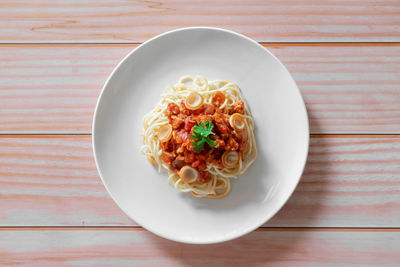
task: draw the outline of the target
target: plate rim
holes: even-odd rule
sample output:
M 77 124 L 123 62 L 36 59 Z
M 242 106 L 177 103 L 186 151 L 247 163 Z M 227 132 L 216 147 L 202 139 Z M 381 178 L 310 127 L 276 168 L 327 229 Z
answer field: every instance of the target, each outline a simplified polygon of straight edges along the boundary
M 216 27 L 202 26 L 196 26 L 192 27 L 186 27 L 178 28 L 164 32 L 149 39 L 131 50 L 113 69 L 104 83 L 104 84 L 98 97 L 93 115 L 92 124 L 92 147 L 94 159 L 97 171 L 108 194 L 117 206 L 132 220 L 148 231 L 161 237 L 172 241 L 189 244 L 213 244 L 225 242 L 241 237 L 255 230 L 260 227 L 276 215 L 276 214 L 287 202 L 297 187 L 304 172 L 307 161 L 309 151 L 310 139 L 310 130 L 308 114 L 304 98 L 296 82 L 286 67 L 273 53 L 256 41 L 242 34 L 226 29 Z M 261 223 L 254 226 L 248 227 L 244 230 L 238 231 L 231 235 L 205 241 L 189 240 L 182 238 L 177 238 L 165 235 L 147 226 L 142 225 L 137 219 L 132 218 L 116 200 L 114 196 L 109 189 L 101 171 L 97 158 L 95 142 L 96 136 L 95 132 L 96 124 L 96 120 L 100 104 L 104 96 L 105 91 L 114 75 L 125 61 L 134 53 L 142 47 L 155 40 L 169 34 L 182 31 L 198 30 L 198 29 L 218 31 L 232 34 L 251 42 L 261 48 L 276 60 L 283 69 L 288 73 L 290 78 L 295 86 L 302 102 L 302 108 L 305 115 L 306 145 L 304 157 L 301 168 L 297 180 L 289 194 L 285 197 L 281 204 L 276 206 L 272 211 Z

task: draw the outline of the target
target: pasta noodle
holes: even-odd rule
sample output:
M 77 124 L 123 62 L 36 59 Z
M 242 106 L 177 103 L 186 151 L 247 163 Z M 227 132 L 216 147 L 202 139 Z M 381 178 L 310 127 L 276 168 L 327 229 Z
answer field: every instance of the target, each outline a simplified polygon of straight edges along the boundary
M 206 78 L 199 76 L 194 77 L 188 76 L 181 77 L 177 84 L 165 88 L 161 95 L 161 99 L 154 109 L 144 117 L 142 122 L 144 131 L 142 135 L 144 144 L 141 149 L 142 152 L 152 164 L 158 166 L 158 172 L 165 168 L 168 172 L 168 183 L 173 186 L 178 190 L 184 192 L 190 192 L 194 197 L 222 198 L 229 194 L 231 188 L 230 179 L 244 173 L 247 169 L 255 160 L 257 156 L 257 151 L 254 133 L 254 123 L 248 107 L 242 96 L 241 90 L 237 84 L 226 81 L 219 80 L 208 82 Z M 240 132 L 242 136 L 237 140 L 243 140 L 240 144 L 243 146 L 235 151 L 238 152 L 239 158 L 234 166 L 227 167 L 220 164 L 216 164 L 215 160 L 205 160 L 206 179 L 202 181 L 198 179 L 193 182 L 189 182 L 182 178 L 178 170 L 171 167 L 171 163 L 166 163 L 165 158 L 168 153 L 162 150 L 166 146 L 160 139 L 162 134 L 171 135 L 167 130 L 171 129 L 171 117 L 166 116 L 170 106 L 178 107 L 189 106 L 188 98 L 194 93 L 197 97 L 193 101 L 202 101 L 202 108 L 206 105 L 214 105 L 215 96 L 217 92 L 221 92 L 225 96 L 223 102 L 218 104 L 216 108 L 225 118 L 232 117 L 232 112 L 239 103 L 243 103 L 243 109 L 241 114 L 244 122 L 244 130 Z M 186 139 L 188 154 L 192 153 L 190 148 L 193 148 L 193 140 Z M 209 156 L 217 149 L 206 144 Z M 172 127 L 172 136 L 176 138 L 178 133 L 176 129 Z M 215 127 L 213 131 L 218 131 L 219 128 Z M 211 137 L 216 139 L 213 132 Z M 198 153 L 193 152 L 195 157 Z M 225 143 L 225 148 L 229 146 Z M 223 147 L 218 149 L 223 151 Z M 162 128 L 166 126 L 170 128 Z M 215 143 L 215 140 L 210 141 Z

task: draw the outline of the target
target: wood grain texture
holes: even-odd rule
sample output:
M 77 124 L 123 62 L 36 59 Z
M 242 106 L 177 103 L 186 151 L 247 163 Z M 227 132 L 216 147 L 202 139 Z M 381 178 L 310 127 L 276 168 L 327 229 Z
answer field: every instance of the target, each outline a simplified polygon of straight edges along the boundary
M 0 226 L 81 226 L 136 225 L 114 203 L 107 194 L 96 171 L 91 148 L 91 136 L 0 136 L 0 207 Z M 398 227 L 400 219 L 400 136 L 312 136 L 309 157 L 303 177 L 295 192 L 281 211 L 265 226 L 292 227 Z
M 0 133 L 90 133 L 92 118 L 96 101 L 104 82 L 117 64 L 136 45 L 0 45 Z M 400 127 L 400 45 L 361 46 L 357 45 L 294 45 L 272 44 L 265 46 L 270 50 L 286 65 L 302 91 L 309 114 L 311 133 L 400 133 Z
M 35 1 L 23 0 L 19 1 L 7 0 L 1 2 L 0 8 L 2 12 L 0 19 L 0 42 L 140 42 L 165 31 L 188 26 L 211 26 L 222 27 L 242 33 L 259 41 L 280 42 L 303 42 L 346 41 L 355 42 L 364 41 L 400 41 L 400 3 L 396 0 L 378 1 L 374 0 L 322 1 L 313 0 L 299 1 L 267 1 L 257 0 L 245 1 L 237 0 L 229 1 L 225 0 L 187 1 L 180 0 L 162 1 L 92 0 L 80 1 L 54 0 Z
M 31 266 L 32 262 L 39 266 L 104 266 L 206 266 L 274 266 L 320 266 L 326 264 L 335 265 L 368 265 L 381 266 L 385 264 L 397 265 L 400 260 L 400 232 L 330 231 L 256 231 L 236 240 L 220 244 L 206 245 L 190 245 L 173 242 L 155 236 L 147 231 L 139 230 L 68 230 L 49 230 L 43 229 L 39 231 L 0 230 L 0 247 L 1 253 L 0 264 L 16 266 Z
M 0 204 L 3 208 L 0 214 L 0 224 L 12 226 L 34 225 L 38 226 L 43 225 L 128 225 L 132 223 L 109 197 L 98 175 L 94 162 L 91 144 L 91 136 L 69 136 L 0 136 L 0 185 Z
M 40 45 L 42 46 L 12 46 L 0 47 L 0 124 L 1 132 L 8 132 L 15 133 L 22 132 L 39 133 L 54 132 L 77 133 L 91 132 L 91 121 L 98 96 L 104 83 L 114 67 L 133 48 L 129 46 L 114 49 L 109 46 L 101 47 L 85 46 L 71 47 L 62 45 L 58 46 Z

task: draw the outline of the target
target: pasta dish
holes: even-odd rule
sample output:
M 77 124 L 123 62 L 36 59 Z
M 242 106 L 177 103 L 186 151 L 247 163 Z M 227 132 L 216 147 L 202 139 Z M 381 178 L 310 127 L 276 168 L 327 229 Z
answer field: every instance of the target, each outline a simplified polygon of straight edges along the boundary
M 159 171 L 163 168 L 168 171 L 168 183 L 183 192 L 190 192 L 194 197 L 222 198 L 229 194 L 231 187 L 230 179 L 244 173 L 257 157 L 257 151 L 254 133 L 254 123 L 248 107 L 237 84 L 231 82 L 218 80 L 209 82 L 202 76 L 184 76 L 175 85 L 166 87 L 161 95 L 161 99 L 154 109 L 143 118 L 143 143 L 142 152 L 152 164 L 157 166 Z

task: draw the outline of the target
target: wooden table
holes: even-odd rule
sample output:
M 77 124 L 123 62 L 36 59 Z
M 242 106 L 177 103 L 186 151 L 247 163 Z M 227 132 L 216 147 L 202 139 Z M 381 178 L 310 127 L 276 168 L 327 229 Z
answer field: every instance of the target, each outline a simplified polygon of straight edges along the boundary
M 203 266 L 286 265 L 353 264 L 400 265 L 400 0 L 294 1 L 192 1 L 132 1 L 2 0 L 0 7 L 0 264 L 29 265 L 90 265 Z M 305 172 L 297 189 L 283 209 L 263 227 L 237 240 L 215 245 L 187 245 L 165 240 L 144 230 L 125 215 L 108 196 L 95 168 L 91 145 L 91 122 L 96 101 L 103 84 L 113 68 L 131 49 L 152 36 L 174 28 L 199 25 L 222 27 L 244 34 L 260 42 L 282 60 L 292 74 L 301 90 L 307 106 L 311 130 L 310 151 Z

